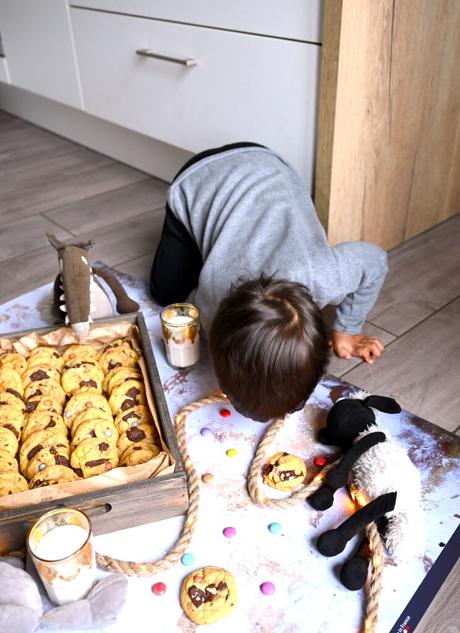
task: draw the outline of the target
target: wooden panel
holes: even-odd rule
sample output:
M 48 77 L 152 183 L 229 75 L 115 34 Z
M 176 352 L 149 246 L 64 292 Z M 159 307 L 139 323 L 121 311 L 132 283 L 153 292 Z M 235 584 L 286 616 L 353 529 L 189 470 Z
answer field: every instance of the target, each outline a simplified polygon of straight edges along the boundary
M 456 297 L 460 296 L 460 214 L 453 218 L 402 245 L 389 254 L 389 272 L 380 295 L 375 306 L 368 316 L 369 321 L 397 335 L 402 334 Z
M 261 37 L 122 15 L 72 9 L 72 16 L 85 108 L 88 113 L 168 143 L 196 152 L 235 141 L 248 140 L 266 145 L 277 151 L 293 164 L 309 185 L 312 183 L 317 101 L 316 95 L 319 69 L 319 49 L 317 45 L 266 37 Z M 178 58 L 196 58 L 199 64 L 190 67 L 136 55 L 136 50 L 144 48 Z M 101 46 L 101 31 L 106 35 Z
M 381 358 L 371 366 L 363 364 L 344 375 L 346 380 L 376 394 L 391 395 L 406 409 L 448 430 L 455 430 L 458 425 L 458 397 L 460 366 L 460 327 L 460 297 L 389 345 Z
M 161 181 L 153 179 L 148 179 L 143 181 L 75 202 L 53 210 L 45 215 L 67 230 L 79 235 L 106 226 L 108 217 L 112 224 L 151 210 L 164 208 L 166 198 L 167 184 Z
M 38 517 L 50 510 L 63 505 L 68 505 L 86 512 L 90 517 L 95 535 L 106 533 L 183 514 L 187 507 L 187 488 L 184 473 L 176 473 L 172 475 L 110 489 L 103 489 L 82 495 L 77 495 L 60 500 L 44 502 L 38 506 L 31 506 L 12 511 L 0 512 L 0 554 L 23 547 L 27 531 Z
M 194 0 L 192 3 L 188 0 L 119 0 L 72 0 L 71 5 L 149 17 L 234 30 L 316 42 L 321 42 L 321 22 L 322 0 L 285 0 L 281 2 L 277 0 L 233 0 L 229 3 L 212 0 Z
M 460 186 L 458 176 L 460 169 L 459 127 L 460 109 L 460 74 L 456 65 L 460 55 L 460 4 L 455 0 L 420 0 L 415 3 L 410 0 L 385 0 L 363 3 L 359 0 L 342 0 L 340 39 L 335 34 L 339 60 L 337 85 L 328 87 L 332 97 L 335 88 L 336 101 L 329 205 L 320 199 L 322 217 L 327 216 L 329 237 L 333 243 L 354 239 L 365 239 L 389 248 L 460 211 Z M 327 135 L 331 126 L 331 120 L 321 133 L 320 144 L 331 145 Z M 322 102 L 330 109 L 327 82 L 323 87 Z M 333 54 L 325 57 L 325 63 L 335 64 Z M 321 192 L 321 180 L 327 178 L 318 173 L 318 187 Z M 325 47 L 327 33 L 337 33 L 337 28 L 329 28 L 325 35 Z
M 324 0 L 323 33 L 323 43 L 321 53 L 320 95 L 320 106 L 318 116 L 318 139 L 316 163 L 315 204 L 318 215 L 327 232 L 329 220 L 329 206 L 334 138 L 338 72 L 338 66 L 342 5 L 342 0 Z

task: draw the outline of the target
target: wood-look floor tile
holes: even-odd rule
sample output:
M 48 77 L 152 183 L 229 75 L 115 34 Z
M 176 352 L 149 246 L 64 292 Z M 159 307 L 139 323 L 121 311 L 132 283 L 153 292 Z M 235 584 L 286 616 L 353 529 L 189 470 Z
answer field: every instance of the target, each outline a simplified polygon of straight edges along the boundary
M 50 219 L 56 222 L 61 226 L 76 235 L 87 233 L 96 229 L 130 218 L 139 214 L 164 207 L 168 184 L 153 178 L 148 179 L 95 196 L 79 200 L 63 207 L 58 208 L 45 214 Z
M 363 363 L 363 361 L 359 358 L 353 358 L 349 360 L 339 358 L 332 354 L 328 367 L 327 372 L 336 376 L 339 377 L 341 376 L 355 367 Z M 363 333 L 369 336 L 378 336 L 385 346 L 392 342 L 395 338 L 393 335 L 371 324 L 366 322 L 363 328 Z M 376 363 L 379 363 L 377 359 Z
M 4 302 L 30 291 L 46 283 L 53 282 L 59 271 L 58 260 L 56 252 L 51 246 L 45 246 L 35 250 L 25 252 L 17 256 L 4 261 L 0 262 L 0 277 L 2 280 L 0 287 L 0 301 Z
M 154 252 L 153 252 L 143 256 L 126 262 L 117 264 L 117 270 L 133 277 L 137 277 L 148 281 L 150 276 L 150 272 L 154 256 Z
M 120 164 L 105 156 L 15 118 L 7 116 L 6 120 L 2 119 L 0 130 L 0 222 L 9 223 L 92 196 L 148 179 L 149 176 L 133 168 Z
M 144 255 L 153 256 L 157 244 L 161 235 L 164 213 L 162 209 L 153 213 L 149 212 L 132 217 L 121 222 L 98 229 L 87 234 L 83 233 L 80 237 L 94 239 L 96 244 L 89 252 L 91 261 L 100 260 L 109 265 L 115 267 L 119 264 Z
M 376 305 L 368 316 L 368 320 L 380 327 L 396 335 L 402 334 L 456 297 L 460 295 L 460 214 L 442 224 L 398 247 L 389 254 L 390 270 Z
M 48 243 L 46 236 L 47 231 L 53 233 L 60 239 L 72 238 L 71 234 L 40 215 L 31 217 L 11 223 L 0 225 L 0 262 L 18 256 L 24 253 L 35 250 Z
M 460 617 L 460 560 L 457 561 L 444 582 L 417 626 L 417 633 L 456 633 L 459 629 L 458 624 Z
M 449 430 L 455 430 L 459 424 L 458 400 L 460 368 L 460 297 L 416 327 L 391 343 L 387 348 L 384 355 L 372 365 L 363 364 L 345 374 L 344 378 L 348 381 L 376 394 L 393 396 L 404 408 Z
M 68 167 L 62 172 L 58 165 L 42 174 L 41 178 L 26 180 L 13 189 L 5 190 L 0 182 L 0 207 L 2 211 L 2 221 L 10 222 L 25 217 L 46 211 L 83 198 L 92 196 L 148 178 L 145 174 L 115 162 L 111 162 L 96 168 L 90 165 Z

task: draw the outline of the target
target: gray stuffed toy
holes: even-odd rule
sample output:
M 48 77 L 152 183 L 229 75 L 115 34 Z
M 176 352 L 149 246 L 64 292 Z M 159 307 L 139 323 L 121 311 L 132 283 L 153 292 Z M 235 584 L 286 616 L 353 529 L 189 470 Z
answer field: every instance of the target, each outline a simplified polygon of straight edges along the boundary
M 52 608 L 43 615 L 43 605 L 39 587 L 39 581 L 34 579 L 35 574 L 26 572 L 22 560 L 12 557 L 0 558 L 0 631 L 4 632 L 25 633 L 34 633 L 40 626 L 50 629 L 58 629 L 67 628 L 79 630 L 109 626 L 115 622 L 126 598 L 127 588 L 128 583 L 126 577 L 119 574 L 113 574 L 104 578 L 95 585 L 86 598 L 60 607 Z

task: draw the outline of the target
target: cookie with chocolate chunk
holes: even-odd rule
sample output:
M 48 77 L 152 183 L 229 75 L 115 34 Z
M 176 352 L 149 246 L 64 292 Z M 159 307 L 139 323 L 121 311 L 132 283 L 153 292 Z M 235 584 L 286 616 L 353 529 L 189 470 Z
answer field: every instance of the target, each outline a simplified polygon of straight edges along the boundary
M 112 414 L 97 407 L 93 407 L 82 411 L 73 418 L 71 428 L 71 434 L 73 438 L 78 431 L 80 425 L 87 421 L 94 420 L 103 420 L 107 422 L 113 423 L 113 418 Z
M 23 386 L 20 374 L 16 371 L 7 367 L 0 367 L 0 391 L 2 392 L 12 390 L 18 393 L 21 398 L 24 392 L 23 390 Z
M 99 409 L 112 416 L 111 410 L 107 400 L 103 395 L 93 392 L 82 392 L 80 391 L 73 395 L 69 400 L 65 408 L 63 417 L 65 422 L 68 427 L 71 427 L 74 419 L 78 414 L 86 410 L 93 408 Z
M 25 417 L 22 411 L 10 405 L 6 404 L 0 404 L 0 426 L 5 427 L 12 431 L 16 436 L 19 439 L 25 421 Z
M 53 346 L 39 346 L 29 352 L 27 358 L 27 367 L 45 366 L 61 370 L 64 363 L 62 356 Z
M 67 447 L 53 445 L 52 446 L 44 447 L 36 453 L 28 463 L 26 469 L 23 473 L 29 481 L 37 472 L 43 471 L 48 466 L 53 466 L 58 465 L 70 468 L 70 451 Z
M 14 393 L 14 390 L 9 389 L 11 390 L 0 392 L 0 405 L 7 405 L 12 407 L 18 410 L 22 413 L 26 412 L 25 411 L 25 405 L 23 400 L 19 393 Z
M 40 410 L 32 413 L 27 416 L 26 424 L 23 429 L 21 438 L 23 443 L 32 433 L 40 431 L 45 431 L 49 430 L 58 431 L 65 437 L 67 436 L 68 430 L 61 415 L 60 415 L 52 411 Z
M 29 367 L 22 373 L 21 377 L 23 384 L 24 388 L 25 388 L 32 383 L 45 382 L 51 380 L 59 384 L 60 382 L 60 372 L 55 368 L 41 365 L 39 366 L 35 366 Z
M 54 412 L 62 415 L 64 407 L 64 403 L 59 402 L 55 400 L 52 396 L 42 396 L 32 399 L 25 403 L 25 409 L 28 414 L 35 412 L 42 411 Z
M 0 425 L 0 449 L 6 451 L 10 453 L 14 458 L 18 450 L 19 443 L 16 434 L 10 429 Z
M 58 453 L 63 455 L 68 458 L 70 451 L 70 443 L 66 437 L 57 431 L 39 431 L 31 434 L 20 447 L 19 458 L 20 469 L 23 474 L 26 474 L 28 464 L 38 452 L 45 448 L 54 447 Z
M 294 489 L 301 485 L 304 481 L 306 476 L 306 467 L 304 462 L 297 456 L 284 452 L 278 452 L 272 456 L 264 466 L 262 470 L 263 478 L 263 482 L 268 485 L 279 490 L 285 491 L 289 491 Z
M 105 473 L 118 465 L 118 452 L 115 444 L 99 438 L 90 438 L 82 441 L 73 451 L 71 457 L 71 465 L 78 474 L 85 478 Z
M 18 468 L 19 466 L 17 460 L 12 456 L 10 452 L 0 449 L 0 474 L 10 472 L 18 472 Z
M 122 367 L 117 367 L 109 371 L 104 378 L 103 385 L 103 390 L 110 395 L 113 389 L 124 382 L 129 379 L 142 380 L 142 375 L 139 369 L 130 368 Z
M 125 411 L 137 405 L 144 405 L 147 403 L 144 384 L 140 381 L 136 380 L 127 380 L 113 390 L 109 398 L 109 405 L 114 415 L 118 415 L 120 412 Z
M 120 434 L 124 433 L 133 427 L 143 423 L 153 423 L 153 419 L 148 407 L 144 405 L 137 405 L 121 412 L 115 417 L 115 424 Z
M 85 439 L 98 438 L 114 444 L 116 446 L 119 435 L 117 430 L 112 421 L 102 418 L 93 418 L 80 423 L 72 437 L 72 450 Z
M 80 362 L 92 362 L 97 363 L 98 357 L 98 353 L 94 348 L 89 345 L 83 344 L 73 344 L 66 348 L 63 354 L 63 361 L 65 366 L 72 366 Z
M 12 369 L 21 375 L 25 370 L 27 365 L 27 361 L 25 357 L 18 353 L 12 352 L 8 352 L 0 355 L 0 367 Z
M 63 388 L 68 395 L 72 395 L 79 391 L 89 391 L 102 392 L 102 383 L 104 378 L 104 374 L 97 364 L 93 362 L 79 362 L 70 367 L 65 365 L 62 373 L 61 384 Z
M 49 465 L 35 474 L 31 479 L 29 483 L 29 488 L 32 489 L 45 486 L 63 483 L 67 483 L 77 481 L 80 479 L 76 473 L 70 468 L 60 465 Z
M 25 388 L 24 393 L 24 397 L 27 403 L 39 400 L 45 396 L 53 398 L 60 406 L 64 405 L 66 399 L 66 395 L 59 382 L 48 378 L 47 380 L 34 382 L 29 383 Z
M 122 434 L 120 436 L 117 443 L 119 454 L 121 455 L 134 444 L 141 442 L 146 442 L 154 444 L 158 443 L 157 433 L 155 429 L 152 425 L 144 423 L 137 426 L 134 426 Z
M 113 343 L 105 346 L 99 356 L 99 364 L 104 373 L 105 374 L 111 370 L 118 367 L 136 368 L 137 366 L 139 356 L 136 351 L 132 349 L 131 345 L 127 341 L 123 341 L 119 344 L 115 345 Z
M 0 496 L 4 496 L 21 492 L 28 490 L 28 485 L 26 479 L 18 473 L 8 472 L 9 473 L 2 472 L 4 473 L 0 473 Z
M 236 606 L 237 600 L 237 589 L 236 582 L 232 574 L 223 568 L 208 566 L 194 571 L 184 578 L 182 583 L 180 595 L 181 606 L 188 618 L 197 624 L 211 624 L 228 616 Z
M 160 447 L 148 441 L 140 441 L 129 446 L 122 454 L 120 458 L 120 466 L 133 466 L 145 463 L 158 455 L 161 451 Z

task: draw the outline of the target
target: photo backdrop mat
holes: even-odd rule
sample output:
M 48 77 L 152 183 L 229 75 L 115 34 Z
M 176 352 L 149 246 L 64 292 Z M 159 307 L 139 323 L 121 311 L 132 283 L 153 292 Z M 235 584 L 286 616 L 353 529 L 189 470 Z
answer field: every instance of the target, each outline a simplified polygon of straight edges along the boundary
M 150 632 L 157 622 L 163 633 L 205 631 L 212 633 L 257 633 L 274 630 L 284 633 L 308 633 L 337 630 L 353 633 L 359 629 L 363 618 L 364 592 L 348 592 L 338 581 L 338 569 L 356 545 L 351 542 L 342 555 L 329 559 L 316 552 L 315 541 L 319 534 L 339 524 L 354 508 L 346 492 L 338 492 L 333 508 L 323 513 L 314 511 L 304 503 L 284 510 L 254 506 L 246 492 L 246 478 L 248 467 L 266 426 L 243 418 L 232 409 L 230 417 L 221 417 L 218 406 L 212 406 L 192 414 L 188 423 L 188 443 L 191 457 L 200 475 L 208 472 L 214 475 L 213 483 L 201 485 L 200 515 L 190 551 L 195 559 L 191 566 L 181 565 L 149 579 L 130 579 L 127 601 L 117 624 L 107 629 L 113 633 L 124 633 L 135 625 L 137 633 Z M 405 411 L 395 415 L 382 414 L 381 424 L 405 446 L 421 473 L 423 486 L 422 504 L 425 520 L 426 544 L 424 557 L 395 566 L 385 565 L 377 629 L 378 633 L 387 633 L 395 623 L 459 524 L 460 438 Z M 171 416 L 187 404 L 219 389 L 203 341 L 199 365 L 190 370 L 175 370 L 167 364 L 162 347 L 159 308 L 149 297 L 144 281 L 116 274 L 132 297 L 140 303 L 145 316 Z M 208 627 L 193 625 L 183 613 L 178 600 L 181 581 L 190 571 L 205 565 L 223 566 L 235 575 L 239 591 L 239 605 L 228 618 Z M 316 389 L 304 410 L 288 417 L 273 446 L 273 452 L 284 450 L 304 458 L 310 475 L 317 473 L 313 460 L 316 455 L 332 456 L 334 450 L 316 443 L 316 430 L 324 425 L 327 412 L 336 399 L 359 389 L 328 375 Z M 118 558 L 145 561 L 160 558 L 175 541 L 183 520 L 179 517 L 97 537 L 94 542 L 98 551 Z M 47 314 L 43 308 L 52 289 L 50 284 L 0 306 L 0 333 L 48 325 Z M 274 583 L 277 591 L 269 597 L 261 593 L 258 586 L 266 580 Z M 154 596 L 149 588 L 158 581 L 166 583 L 167 591 L 163 596 Z M 267 526 L 275 521 L 282 525 L 281 534 L 272 534 Z M 236 527 L 236 536 L 229 539 L 222 534 L 223 528 Z M 266 494 L 275 497 L 284 496 L 267 486 Z M 226 457 L 228 448 L 238 449 L 236 457 Z M 199 433 L 205 427 L 210 428 L 210 434 Z

